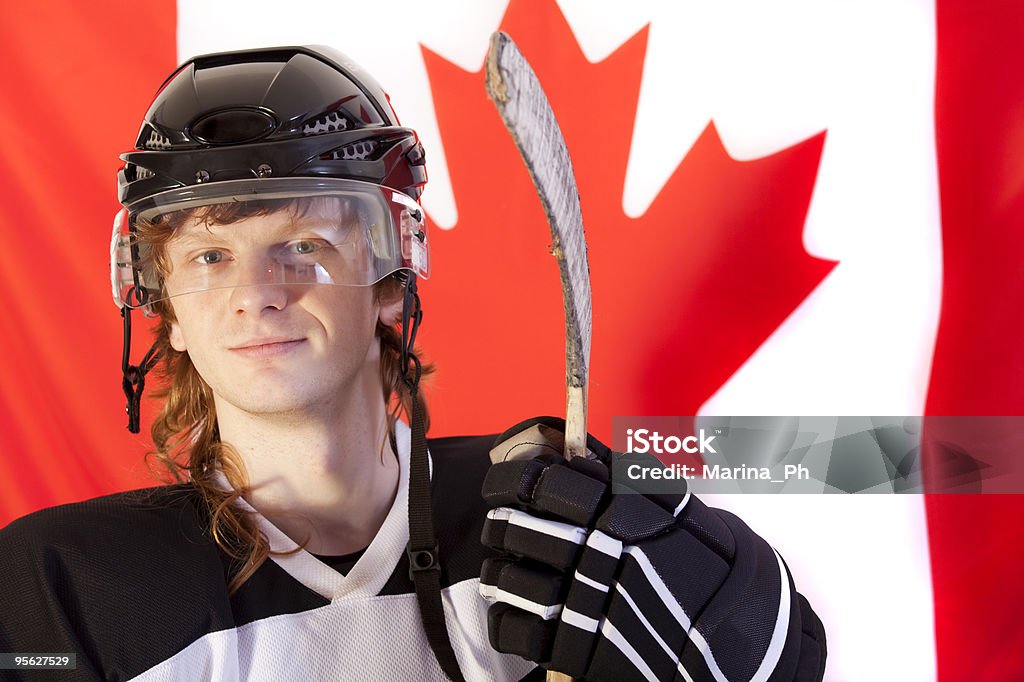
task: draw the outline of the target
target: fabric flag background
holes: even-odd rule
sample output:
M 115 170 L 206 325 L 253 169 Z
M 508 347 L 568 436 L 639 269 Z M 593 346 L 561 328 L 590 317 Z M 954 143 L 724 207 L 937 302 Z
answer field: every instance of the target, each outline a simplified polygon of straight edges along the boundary
M 1024 10 L 1010 1 L 904 0 L 687 3 L 528 0 L 395 0 L 387 8 L 315 1 L 296 6 L 236 0 L 89 4 L 55 0 L 44 5 L 5 5 L 0 31 L 6 73 L 0 102 L 1 290 L 0 524 L 41 507 L 153 483 L 144 461 L 146 437 L 127 434 L 120 385 L 120 319 L 110 299 L 107 242 L 116 206 L 117 154 L 130 148 L 152 94 L 178 62 L 196 53 L 275 44 L 329 44 L 346 52 L 383 82 L 401 118 L 424 138 L 431 181 L 423 200 L 434 229 L 433 277 L 423 288 L 425 318 L 421 346 L 439 369 L 430 387 L 434 435 L 494 432 L 531 414 L 563 412 L 561 306 L 542 213 L 516 151 L 484 95 L 481 69 L 489 33 L 502 26 L 519 43 L 545 85 L 574 159 L 590 246 L 595 300 L 590 429 L 609 443 L 614 415 L 761 414 L 1020 414 L 1024 405 L 1024 349 L 1020 348 L 1024 301 L 1024 80 Z M 778 548 L 827 627 L 830 653 L 827 680 L 1008 680 L 1024 678 L 1019 496 L 731 496 L 712 501 L 737 512 Z M 146 350 L 137 333 L 136 360 Z

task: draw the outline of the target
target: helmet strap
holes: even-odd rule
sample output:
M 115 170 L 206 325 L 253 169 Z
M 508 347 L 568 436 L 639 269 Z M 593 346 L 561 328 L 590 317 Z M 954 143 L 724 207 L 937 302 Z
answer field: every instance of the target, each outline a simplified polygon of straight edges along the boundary
M 414 585 L 425 633 L 435 657 L 448 678 L 455 682 L 465 682 L 450 640 L 441 597 L 439 546 L 434 532 L 429 462 L 425 434 L 425 407 L 419 393 L 419 381 L 422 369 L 421 362 L 412 350 L 417 331 L 422 318 L 422 311 L 416 287 L 416 276 L 409 272 L 405 285 L 402 320 L 402 362 L 403 379 L 410 390 L 412 406 L 408 513 L 409 529 L 409 542 L 407 546 L 410 579 Z
M 401 365 L 403 380 L 415 397 L 421 375 L 421 363 L 413 350 L 418 329 L 422 320 L 422 310 L 419 296 L 417 290 L 417 276 L 407 272 L 403 296 Z M 410 377 L 410 364 L 415 365 L 415 370 Z
M 145 384 L 145 375 L 149 372 L 159 359 L 161 354 L 158 350 L 156 342 L 152 345 L 138 365 L 130 364 L 131 342 L 131 308 L 126 305 L 121 307 L 121 313 L 124 323 L 122 362 L 122 386 L 127 401 L 126 410 L 128 417 L 128 430 L 132 433 L 140 433 L 140 403 Z

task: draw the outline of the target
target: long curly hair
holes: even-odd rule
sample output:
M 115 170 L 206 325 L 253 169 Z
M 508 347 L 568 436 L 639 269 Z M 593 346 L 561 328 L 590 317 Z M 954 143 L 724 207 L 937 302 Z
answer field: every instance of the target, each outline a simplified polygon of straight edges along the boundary
M 211 534 L 214 541 L 232 560 L 228 589 L 232 595 L 246 582 L 272 553 L 267 539 L 259 530 L 251 514 L 245 512 L 236 502 L 249 492 L 249 482 L 243 460 L 230 443 L 221 442 L 212 390 L 195 368 L 187 352 L 176 351 L 170 344 L 171 325 L 175 320 L 173 308 L 165 299 L 152 305 L 159 318 L 155 342 L 162 359 L 154 369 L 162 380 L 153 397 L 164 402 L 151 427 L 153 450 L 149 453 L 174 483 L 190 483 L 198 492 L 208 513 Z M 165 249 L 176 229 L 187 220 L 197 219 L 210 225 L 228 224 L 246 218 L 286 210 L 302 212 L 305 204 L 292 200 L 221 204 L 164 215 L 154 221 L 136 221 L 136 240 L 145 266 L 154 265 L 159 273 L 169 272 Z M 388 408 L 388 436 L 393 438 L 395 421 L 400 418 L 411 419 L 414 398 L 403 374 L 400 326 L 387 326 L 378 321 L 376 331 L 380 346 L 380 373 L 382 396 Z M 376 296 L 390 300 L 400 294 L 404 283 L 400 276 L 392 276 L 374 285 Z M 420 394 L 421 407 L 427 427 L 429 423 L 425 402 Z M 432 373 L 434 366 L 424 363 L 422 376 Z M 231 489 L 223 489 L 220 474 L 227 479 Z

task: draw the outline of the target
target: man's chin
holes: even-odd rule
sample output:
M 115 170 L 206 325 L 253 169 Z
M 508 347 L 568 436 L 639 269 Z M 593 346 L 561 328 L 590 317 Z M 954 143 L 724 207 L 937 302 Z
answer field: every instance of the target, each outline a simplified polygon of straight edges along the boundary
M 218 403 L 226 403 L 235 409 L 250 415 L 270 417 L 277 415 L 284 416 L 291 415 L 295 416 L 314 412 L 325 403 L 324 397 L 306 387 L 298 387 L 286 381 L 264 381 L 250 382 L 250 385 L 240 387 L 236 385 L 234 390 L 227 394 L 220 394 Z

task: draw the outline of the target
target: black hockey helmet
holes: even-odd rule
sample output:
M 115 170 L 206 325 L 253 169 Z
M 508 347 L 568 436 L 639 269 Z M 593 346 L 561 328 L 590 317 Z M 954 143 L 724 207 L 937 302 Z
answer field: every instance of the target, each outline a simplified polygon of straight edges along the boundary
M 262 49 L 212 54 L 193 58 L 177 69 L 162 85 L 144 119 L 134 150 L 122 155 L 125 164 L 118 176 L 119 200 L 130 213 L 139 201 L 164 191 L 203 183 L 252 178 L 331 177 L 360 180 L 392 188 L 418 200 L 427 179 L 423 149 L 414 130 L 401 127 L 385 93 L 373 78 L 345 56 L 329 48 L 317 46 Z

